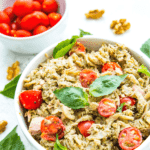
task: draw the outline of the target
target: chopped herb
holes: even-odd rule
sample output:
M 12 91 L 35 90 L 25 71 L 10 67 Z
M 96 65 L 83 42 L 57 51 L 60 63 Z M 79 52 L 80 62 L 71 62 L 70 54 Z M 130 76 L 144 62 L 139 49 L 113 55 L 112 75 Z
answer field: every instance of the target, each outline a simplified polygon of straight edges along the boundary
M 150 77 L 150 73 L 147 67 L 146 67 L 142 64 L 140 69 L 138 69 L 138 73 L 139 72 L 143 73 Z
M 117 112 L 118 110 L 121 114 L 124 104 L 125 106 L 125 101 L 124 103 L 120 103 L 122 104 L 118 107 Z
M 80 37 L 83 37 L 85 35 L 93 35 L 91 33 L 83 31 L 82 29 L 78 29 L 80 30 Z

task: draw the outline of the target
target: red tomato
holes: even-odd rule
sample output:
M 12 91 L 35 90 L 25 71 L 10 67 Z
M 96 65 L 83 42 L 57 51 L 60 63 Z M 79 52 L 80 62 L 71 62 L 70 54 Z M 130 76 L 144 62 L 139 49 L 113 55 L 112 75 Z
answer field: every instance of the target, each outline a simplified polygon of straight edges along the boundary
M 10 24 L 10 19 L 8 15 L 4 12 L 0 11 L 0 23 L 3 23 Z
M 114 71 L 117 67 L 118 68 L 122 71 L 121 67 L 119 66 L 120 65 L 114 62 L 108 62 L 107 64 L 106 62 L 102 68 L 102 72 L 110 71 Z
M 17 24 L 16 23 L 12 23 L 11 26 L 12 31 L 13 30 L 17 30 Z
M 98 111 L 100 115 L 104 117 L 108 117 L 114 114 L 115 113 L 117 108 L 115 102 L 112 100 L 107 98 L 103 98 L 99 103 Z
M 42 8 L 44 12 L 49 13 L 53 12 L 57 12 L 58 6 L 57 2 L 54 0 L 44 0 L 43 5 L 42 3 Z
M 85 69 L 80 72 L 80 76 L 79 81 L 80 81 L 82 86 L 86 88 L 89 87 L 90 84 L 92 84 L 93 80 L 94 82 L 97 77 L 97 74 L 93 71 L 90 69 Z
M 49 20 L 48 16 L 44 13 L 40 11 L 36 11 L 32 14 L 39 16 L 41 18 L 40 23 L 41 25 L 48 26 L 49 24 Z
M 79 129 L 81 134 L 85 137 L 89 136 L 90 134 L 89 135 L 88 130 L 92 125 L 92 124 L 96 122 L 93 121 L 83 121 L 79 123 L 78 126 Z
M 21 24 L 20 26 L 22 18 L 18 17 L 17 18 L 15 22 L 17 26 L 17 29 L 21 29 Z
M 16 30 L 11 30 L 10 32 L 10 36 L 13 36 L 14 37 L 16 33 Z
M 41 11 L 42 5 L 37 1 L 33 1 L 33 5 L 32 3 L 33 7 L 33 10 L 36 11 Z
M 56 25 L 60 20 L 62 18 L 61 14 L 53 12 L 48 15 L 50 24 L 52 26 Z
M 32 0 L 16 0 L 13 5 L 13 10 L 14 14 L 18 16 L 19 17 L 23 17 L 28 14 L 32 13 L 33 9 L 32 4 Z
M 31 14 L 26 15 L 23 19 L 22 19 L 20 24 L 22 29 L 26 30 L 30 30 L 28 31 L 32 30 L 41 23 L 41 17 L 40 16 L 33 13 Z
M 46 140 L 53 141 L 57 140 L 56 139 L 56 134 L 58 134 L 58 138 L 60 139 L 64 136 L 65 126 L 64 127 L 62 120 L 57 117 L 53 116 L 49 116 L 45 118 L 41 123 L 41 133 L 42 131 L 41 137 Z
M 35 0 L 33 1 L 37 1 L 41 4 L 45 1 L 43 0 Z
M 47 31 L 47 28 L 45 26 L 41 25 L 40 25 L 36 27 L 33 32 L 33 35 L 36 35 L 41 33 Z
M 76 42 L 72 48 L 69 52 L 69 55 L 72 55 L 75 51 L 75 53 L 80 52 L 85 52 L 85 48 L 84 45 L 79 42 Z
M 25 91 L 21 93 L 20 92 L 19 99 L 24 108 L 29 109 L 36 109 L 40 107 L 43 101 L 42 98 L 42 91 L 40 90 L 29 90 Z M 17 34 L 17 33 L 19 30 L 15 33 Z
M 4 23 L 0 23 L 0 33 L 7 35 L 11 34 L 10 33 L 10 26 L 8 24 Z
M 137 128 L 133 127 L 129 127 L 124 129 L 120 132 L 118 141 L 120 146 L 123 150 L 133 150 L 141 145 L 142 141 L 142 135 L 141 133 Z
M 128 97 L 122 97 L 124 98 L 120 98 L 120 104 L 125 103 L 127 103 L 123 106 L 122 112 L 123 111 L 127 110 L 127 105 L 126 104 L 128 104 L 132 106 L 135 105 L 136 101 L 134 98 Z
M 17 30 L 14 35 L 14 37 L 28 37 L 33 35 L 28 31 L 24 30 Z
M 8 7 L 4 9 L 3 12 L 5 12 L 7 14 L 11 21 L 13 21 L 16 17 L 16 16 L 13 12 L 13 8 L 12 7 Z

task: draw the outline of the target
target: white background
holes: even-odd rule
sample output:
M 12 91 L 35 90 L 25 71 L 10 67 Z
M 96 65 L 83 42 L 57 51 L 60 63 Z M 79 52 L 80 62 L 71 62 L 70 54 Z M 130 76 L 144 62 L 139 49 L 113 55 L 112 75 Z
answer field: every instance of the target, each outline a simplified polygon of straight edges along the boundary
M 110 39 L 117 42 L 130 46 L 134 47 L 135 50 L 139 51 L 141 46 L 146 40 L 150 38 L 150 0 L 68 0 L 69 12 L 69 20 L 67 24 L 67 28 L 65 32 L 65 36 L 61 38 L 63 40 L 69 37 L 79 34 L 79 28 L 89 32 L 101 38 Z M 4 89 L 3 88 L 8 82 L 6 78 L 6 71 L 9 65 L 10 67 L 17 59 L 21 64 L 21 71 L 23 71 L 25 67 L 28 63 L 35 55 L 26 55 L 18 54 L 7 50 L 0 42 L 0 90 Z M 7 130 L 2 134 L 0 136 L 0 142 L 18 123 L 15 112 L 14 105 L 14 99 L 9 99 L 1 95 L 0 96 L 0 120 L 7 120 L 8 122 Z M 131 28 L 125 33 L 121 35 L 114 35 L 110 28 L 110 24 L 112 20 L 120 19 L 121 18 L 126 18 L 131 24 Z M 84 14 L 93 9 L 100 9 L 98 10 L 104 9 L 105 13 L 101 19 L 97 20 L 87 20 Z M 22 132 L 19 126 L 17 130 L 25 146 L 26 150 L 35 150 L 30 144 L 25 137 Z

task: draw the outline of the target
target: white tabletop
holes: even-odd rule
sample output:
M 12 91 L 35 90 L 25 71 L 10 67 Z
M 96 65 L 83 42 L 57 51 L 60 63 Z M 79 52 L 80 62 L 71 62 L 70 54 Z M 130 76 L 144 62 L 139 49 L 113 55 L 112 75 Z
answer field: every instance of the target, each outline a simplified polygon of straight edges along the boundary
M 61 38 L 63 40 L 74 35 L 79 35 L 79 28 L 89 32 L 101 38 L 110 39 L 126 45 L 131 46 L 135 48 L 135 50 L 139 51 L 141 46 L 146 40 L 150 38 L 150 0 L 68 0 L 69 12 L 69 20 L 67 24 L 67 28 L 65 32 L 65 36 Z M 6 71 L 9 65 L 10 66 L 17 60 L 20 62 L 21 70 L 22 71 L 28 63 L 35 55 L 24 55 L 18 54 L 7 50 L 0 42 L 0 89 L 1 91 L 8 82 L 6 78 Z M 7 120 L 8 122 L 7 129 L 4 133 L 0 135 L 0 142 L 18 123 L 14 107 L 14 100 L 5 97 L 0 94 L 0 120 Z M 110 28 L 110 24 L 112 20 L 120 19 L 125 17 L 131 24 L 131 28 L 125 33 L 121 35 L 114 35 Z M 95 9 L 100 9 L 98 10 L 104 9 L 105 13 L 101 19 L 97 20 L 87 20 L 84 14 L 91 10 Z M 30 144 L 22 132 L 19 125 L 17 131 L 21 138 L 25 146 L 26 150 L 36 150 Z M 149 148 L 146 149 L 149 150 Z

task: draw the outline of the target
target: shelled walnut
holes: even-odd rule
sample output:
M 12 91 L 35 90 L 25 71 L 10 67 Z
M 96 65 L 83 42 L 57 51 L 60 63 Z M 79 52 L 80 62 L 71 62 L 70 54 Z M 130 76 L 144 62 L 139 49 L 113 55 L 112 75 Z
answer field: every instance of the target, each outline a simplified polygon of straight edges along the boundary
M 5 131 L 6 127 L 7 123 L 8 125 L 7 121 L 6 121 L 2 120 L 4 121 L 0 121 L 0 133 L 3 133 Z
M 94 19 L 98 19 L 102 17 L 102 16 L 105 12 L 105 10 L 101 10 L 95 9 L 97 10 L 90 10 L 88 14 L 87 12 L 85 15 L 87 19 L 89 18 Z
M 115 20 L 113 20 L 110 26 L 111 29 L 113 29 L 113 32 L 116 34 L 122 34 L 129 29 L 130 29 L 131 25 L 129 22 L 126 22 L 126 19 L 120 19 L 119 21 Z

